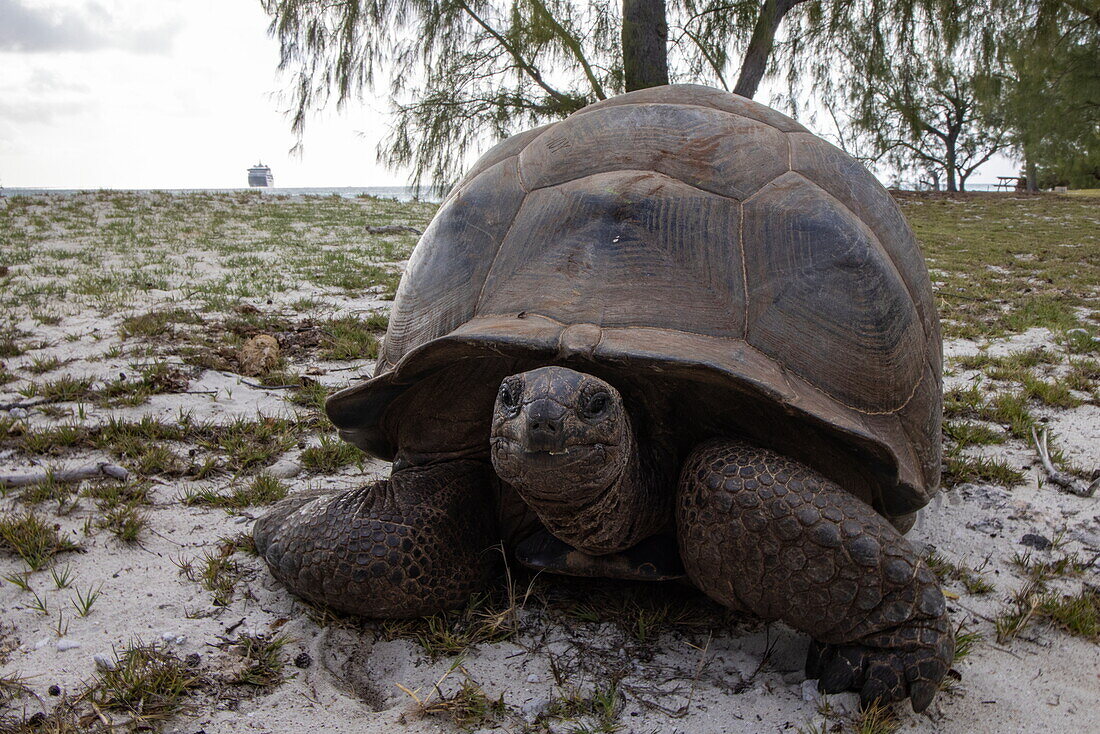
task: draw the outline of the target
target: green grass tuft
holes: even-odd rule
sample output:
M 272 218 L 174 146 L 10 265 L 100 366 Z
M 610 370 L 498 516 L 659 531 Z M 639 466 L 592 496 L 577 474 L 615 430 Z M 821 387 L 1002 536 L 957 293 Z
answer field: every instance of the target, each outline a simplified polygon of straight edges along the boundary
M 305 468 L 312 471 L 330 473 L 349 465 L 356 464 L 361 464 L 365 457 L 364 453 L 353 445 L 334 436 L 325 435 L 320 438 L 320 444 L 303 450 L 300 457 L 300 461 Z
M 199 505 L 229 509 L 238 509 L 247 507 L 272 504 L 284 498 L 288 492 L 287 486 L 271 475 L 262 473 L 255 476 L 249 484 L 242 486 L 236 486 L 227 495 L 211 489 L 203 489 L 186 495 L 181 499 L 185 505 L 192 506 Z
M 90 686 L 90 697 L 104 712 L 120 712 L 130 717 L 138 729 L 157 728 L 157 723 L 185 710 L 187 697 L 204 682 L 201 675 L 163 647 L 134 641 L 116 657 L 113 669 L 99 670 Z
M 0 516 L 0 549 L 18 555 L 34 572 L 46 566 L 56 554 L 67 552 L 82 551 L 78 544 L 59 534 L 59 526 L 50 524 L 34 513 L 14 514 L 8 513 Z
M 334 360 L 376 359 L 378 354 L 379 343 L 375 332 L 378 330 L 372 317 L 365 320 L 355 316 L 347 316 L 322 322 L 321 327 L 327 338 L 320 352 L 321 359 Z

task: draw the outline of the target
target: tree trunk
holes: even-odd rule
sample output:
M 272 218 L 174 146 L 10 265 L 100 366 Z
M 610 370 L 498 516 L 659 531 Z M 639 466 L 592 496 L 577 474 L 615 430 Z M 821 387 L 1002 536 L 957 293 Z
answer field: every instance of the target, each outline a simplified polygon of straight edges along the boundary
M 1036 193 L 1040 190 L 1037 183 L 1037 166 L 1031 154 L 1025 148 L 1025 164 L 1026 186 L 1027 192 Z
M 667 53 L 668 30 L 664 0 L 623 0 L 622 43 L 625 90 L 628 91 L 669 84 Z
M 768 60 L 774 46 L 775 34 L 782 19 L 792 7 L 806 0 L 765 0 L 755 26 L 743 61 L 738 80 L 734 89 L 734 93 L 750 98 L 754 96 L 766 69 Z
M 947 176 L 947 192 L 958 192 L 956 181 L 957 169 L 956 163 L 957 159 L 956 143 L 959 132 L 959 126 L 950 126 L 950 130 L 947 136 L 944 140 L 945 146 L 945 165 Z

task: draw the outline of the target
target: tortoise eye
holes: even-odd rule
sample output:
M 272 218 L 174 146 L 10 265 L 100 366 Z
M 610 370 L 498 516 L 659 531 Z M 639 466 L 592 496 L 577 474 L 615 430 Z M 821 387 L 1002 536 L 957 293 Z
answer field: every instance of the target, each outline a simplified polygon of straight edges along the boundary
M 585 413 L 591 417 L 599 417 L 606 411 L 610 402 L 610 396 L 605 392 L 602 391 L 597 393 L 589 398 L 585 407 Z
M 505 407 L 511 409 L 515 408 L 518 404 L 518 397 L 517 392 L 509 383 L 503 383 L 500 388 L 498 401 Z

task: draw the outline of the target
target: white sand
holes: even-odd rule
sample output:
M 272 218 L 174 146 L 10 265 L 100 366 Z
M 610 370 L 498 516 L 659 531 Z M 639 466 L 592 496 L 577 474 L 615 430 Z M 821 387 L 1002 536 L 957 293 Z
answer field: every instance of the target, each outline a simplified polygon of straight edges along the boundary
M 84 518 L 98 516 L 90 500 L 55 522 L 87 552 L 60 556 L 56 568 L 71 567 L 77 589 L 101 586 L 102 594 L 88 617 L 77 617 L 70 601 L 75 589 L 56 590 L 47 570 L 31 575 L 31 586 L 48 602 L 49 616 L 30 609 L 31 595 L 0 581 L 0 652 L 0 675 L 23 675 L 41 700 L 25 699 L 27 715 L 57 702 L 46 691 L 55 684 L 71 695 L 94 675 L 94 654 L 110 654 L 134 639 L 168 642 L 180 657 L 196 652 L 210 675 L 233 665 L 233 656 L 210 646 L 241 620 L 235 631 L 289 634 L 288 661 L 306 651 L 313 663 L 303 670 L 288 664 L 289 680 L 269 690 L 218 699 L 209 692 L 197 695 L 192 713 L 174 718 L 165 728 L 172 733 L 455 731 L 442 717 L 423 717 L 397 684 L 431 697 L 435 681 L 449 695 L 464 680 L 461 670 L 445 676 L 456 658 L 429 659 L 415 641 L 376 639 L 375 628 L 361 633 L 335 626 L 319 628 L 258 560 L 235 555 L 247 572 L 229 607 L 214 607 L 211 593 L 182 577 L 176 563 L 212 550 L 220 537 L 251 530 L 251 514 L 183 506 L 178 497 L 190 486 L 226 486 L 228 477 L 202 482 L 176 480 L 155 484 L 149 531 L 138 546 L 125 546 L 103 530 L 84 536 Z M 954 621 L 985 636 L 958 668 L 962 681 L 919 717 L 900 707 L 902 731 L 947 732 L 1100 731 L 1100 646 L 1038 623 L 1004 645 L 996 643 L 991 620 L 1005 607 L 1005 597 L 1024 582 L 1011 560 L 1026 532 L 1065 539 L 1060 551 L 1031 551 L 1038 559 L 1076 552 L 1094 564 L 1082 577 L 1063 582 L 1067 592 L 1098 581 L 1100 544 L 1100 498 L 1073 497 L 1044 481 L 1034 451 L 1020 441 L 982 450 L 1028 472 L 1026 484 L 1013 488 L 967 484 L 946 492 L 924 511 L 908 540 L 920 549 L 931 544 L 948 558 L 972 567 L 988 559 L 984 574 L 997 590 L 981 597 L 968 594 L 958 582 L 947 585 L 959 598 L 949 603 Z M 537 601 L 520 611 L 521 634 L 511 641 L 477 646 L 461 660 L 462 668 L 493 698 L 502 696 L 508 712 L 486 731 L 524 731 L 543 705 L 564 692 L 553 680 L 552 660 L 581 691 L 604 684 L 616 670 L 626 691 L 618 721 L 627 732 L 757 732 L 807 730 L 822 723 L 819 697 L 801 673 L 807 639 L 782 625 L 745 620 L 716 635 L 669 632 L 643 645 L 611 624 L 548 622 Z M 171 418 L 186 409 L 205 419 L 287 414 L 292 407 L 277 393 L 246 387 L 235 376 L 208 371 L 190 384 L 189 390 L 216 390 L 218 395 L 161 395 L 142 406 L 121 411 L 89 410 L 86 420 L 99 423 L 109 414 Z M 89 360 L 117 345 L 118 315 L 68 314 L 57 327 L 33 327 L 51 346 L 5 361 L 12 370 L 48 354 L 74 360 L 55 374 L 108 376 L 129 368 L 127 359 Z M 1100 467 L 1100 407 L 1087 405 L 1074 409 L 1041 413 L 1075 465 Z M 388 471 L 381 463 L 331 476 L 301 475 L 289 482 L 293 489 L 351 486 Z M 1049 331 L 1038 329 L 992 345 L 994 353 L 1053 343 Z M 0 473 L 33 470 L 22 456 L 0 454 Z M 134 313 L 162 304 L 163 291 L 135 295 Z M 329 373 L 320 379 L 336 387 L 370 368 Z M 855 695 L 828 696 L 834 711 L 854 711 Z M 0 554 L 0 576 L 22 572 L 22 562 Z M 61 652 L 55 626 L 63 610 L 66 640 L 80 645 Z M 352 312 L 378 304 L 332 297 L 332 302 Z M 19 400 L 17 382 L 0 387 L 0 403 Z M 973 353 L 977 345 L 961 342 L 946 345 L 948 354 Z M 69 466 L 106 457 L 84 454 L 65 458 Z M 53 422 L 33 409 L 28 419 L 34 426 Z M 964 384 L 975 375 L 959 372 L 947 384 Z M 1 503 L 4 509 L 21 507 L 11 495 Z M 557 721 L 552 730 L 567 731 L 573 724 Z

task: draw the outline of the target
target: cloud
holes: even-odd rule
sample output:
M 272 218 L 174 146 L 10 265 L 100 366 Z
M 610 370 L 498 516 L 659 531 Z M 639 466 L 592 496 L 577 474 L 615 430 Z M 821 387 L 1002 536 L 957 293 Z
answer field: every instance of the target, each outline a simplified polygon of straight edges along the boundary
M 97 99 L 88 85 L 58 72 L 43 68 L 19 69 L 16 63 L 9 65 L 7 78 L 0 79 L 0 120 L 15 123 L 51 124 L 58 119 L 80 114 L 94 107 L 97 103 Z
M 81 113 L 91 108 L 94 104 L 94 100 L 61 100 L 53 101 L 27 100 L 0 108 L 0 118 L 16 123 L 30 123 L 45 125 L 53 122 L 58 118 Z
M 115 14 L 97 2 L 86 2 L 82 7 L 29 5 L 25 0 L 0 0 L 0 52 L 34 53 L 53 52 L 85 52 L 113 48 L 139 53 L 163 53 L 169 50 L 179 26 L 168 21 L 154 27 L 134 28 L 124 27 Z

